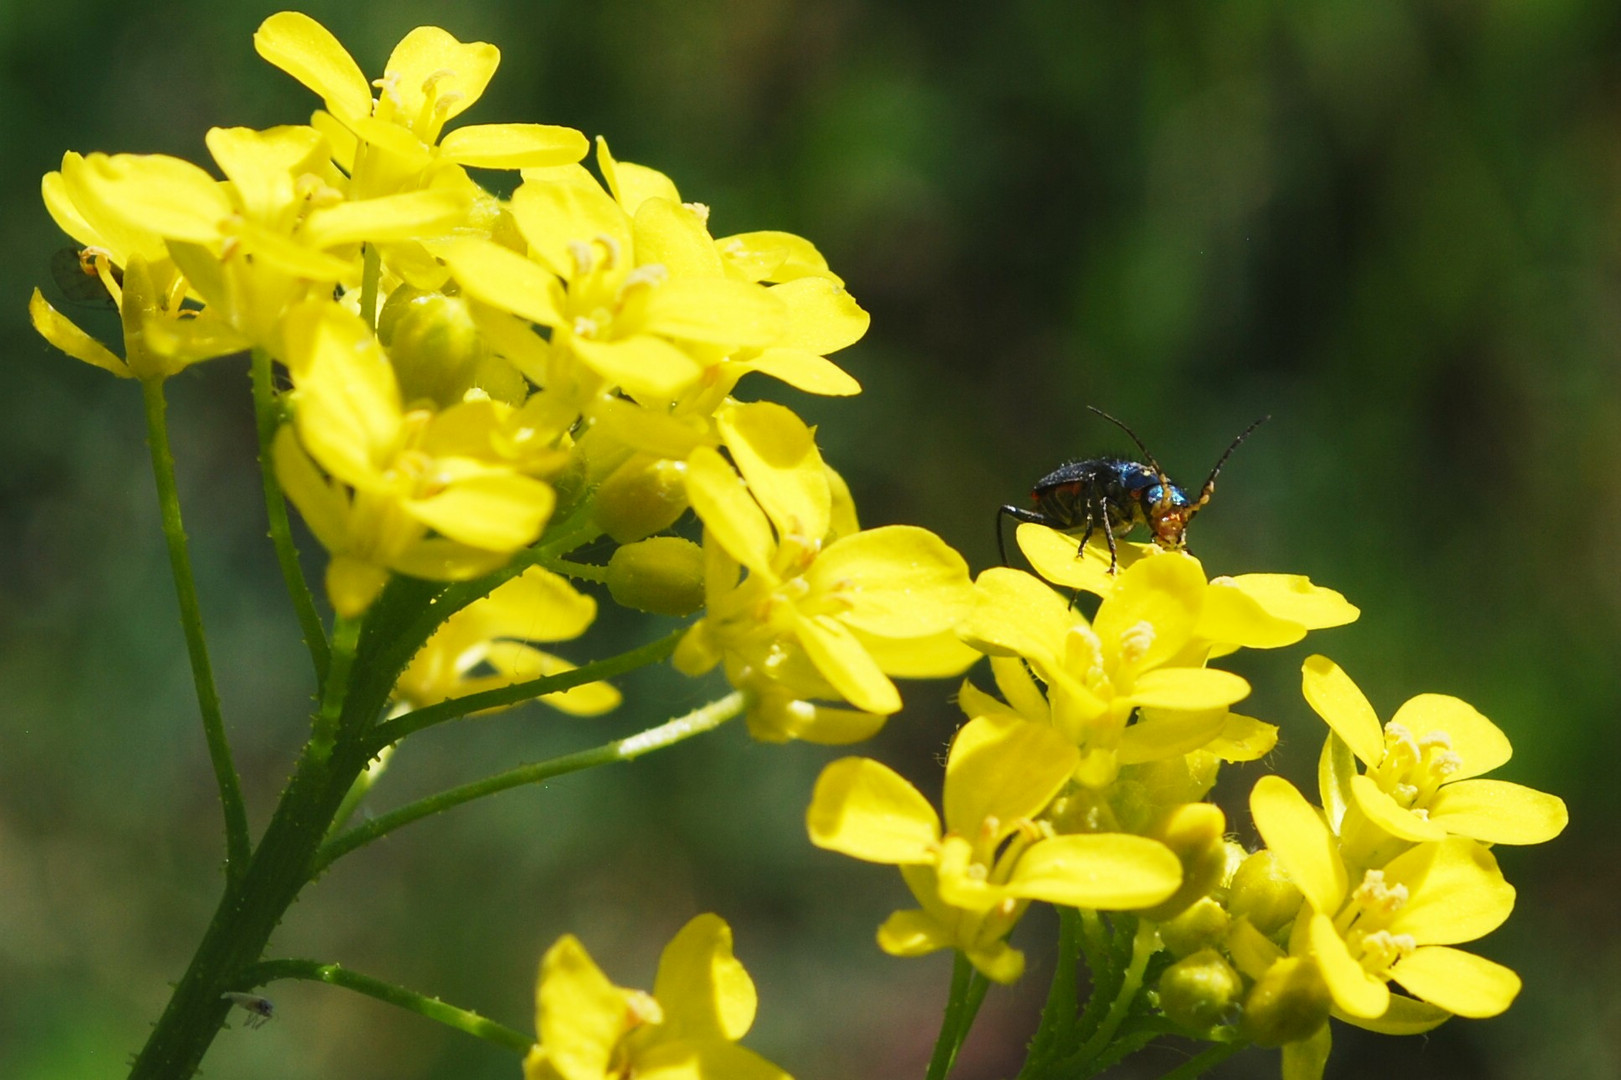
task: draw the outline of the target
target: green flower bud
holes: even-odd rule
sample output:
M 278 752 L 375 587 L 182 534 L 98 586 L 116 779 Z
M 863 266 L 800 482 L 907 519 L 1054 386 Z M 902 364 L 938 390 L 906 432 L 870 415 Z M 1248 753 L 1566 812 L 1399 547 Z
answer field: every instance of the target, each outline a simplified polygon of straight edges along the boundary
M 1180 958 L 1214 946 L 1223 940 L 1229 924 L 1228 912 L 1216 901 L 1207 896 L 1197 900 L 1174 918 L 1160 925 L 1161 940 L 1173 954 Z
M 1315 960 L 1310 958 L 1289 957 L 1277 961 L 1253 986 L 1245 1003 L 1241 1030 L 1246 1037 L 1259 1045 L 1275 1046 L 1308 1038 L 1328 1020 L 1332 997 Z
M 697 610 L 704 604 L 704 560 L 702 549 L 691 541 L 675 537 L 656 537 L 619 547 L 610 560 L 607 570 L 607 585 L 615 601 L 624 606 L 656 614 L 682 616 Z
M 1196 802 L 1180 805 L 1162 815 L 1149 835 L 1165 844 L 1183 863 L 1183 881 L 1176 893 L 1159 905 L 1142 913 L 1144 917 L 1156 921 L 1169 920 L 1184 910 L 1195 901 L 1220 886 L 1226 870 L 1227 858 L 1224 841 L 1225 817 L 1219 808 L 1209 803 Z
M 686 466 L 684 462 L 658 458 L 646 453 L 637 453 L 614 470 L 600 485 L 596 493 L 595 520 L 602 530 L 621 544 L 629 544 L 666 529 L 678 519 L 688 506 L 684 480 Z
M 1274 935 L 1295 917 L 1303 901 L 1302 893 L 1288 878 L 1274 854 L 1269 849 L 1262 849 L 1247 857 L 1233 876 L 1229 891 L 1228 909 L 1233 916 L 1247 916 L 1252 924 L 1265 935 Z
M 1158 985 L 1160 1009 L 1173 1021 L 1190 1029 L 1203 1031 L 1222 1023 L 1242 995 L 1243 985 L 1241 977 L 1217 951 L 1206 948 L 1172 964 L 1161 976 Z
M 378 336 L 387 348 L 399 382 L 403 401 L 407 403 L 426 399 L 443 408 L 458 402 L 476 383 L 480 368 L 489 357 L 487 346 L 472 319 L 467 303 L 463 298 L 401 286 L 390 295 L 379 316 Z M 491 393 L 495 397 L 506 399 L 511 395 Z

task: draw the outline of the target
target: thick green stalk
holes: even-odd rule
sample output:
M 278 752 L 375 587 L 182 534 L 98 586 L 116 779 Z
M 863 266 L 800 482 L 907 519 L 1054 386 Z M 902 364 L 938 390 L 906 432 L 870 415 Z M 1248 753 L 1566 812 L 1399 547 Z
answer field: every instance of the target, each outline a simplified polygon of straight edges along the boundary
M 1083 1062 L 1092 1060 L 1107 1048 L 1116 1031 L 1129 1013 L 1141 988 L 1148 962 L 1159 947 L 1158 928 L 1147 920 L 1139 920 L 1133 940 L 1131 957 L 1120 986 L 1107 1014 L 1098 1028 L 1081 1048 L 1076 1057 Z
M 989 984 L 985 978 L 973 969 L 965 954 L 957 950 L 954 954 L 953 976 L 941 1027 L 926 1075 L 926 1080 L 946 1080 L 966 1039 Z
M 588 750 L 522 766 L 417 801 L 365 822 L 324 845 L 315 859 L 315 872 L 320 872 L 338 858 L 398 828 L 465 803 L 513 788 L 597 766 L 630 761 L 654 750 L 661 749 L 713 729 L 743 712 L 748 699 L 742 691 L 735 692 L 649 730 Z
M 141 381 L 152 466 L 162 515 L 162 522 L 206 740 L 224 814 L 226 841 L 225 867 L 228 893 L 240 884 L 247 868 L 251 848 L 244 801 L 232 757 L 212 672 L 181 511 L 166 423 L 166 403 L 163 380 L 155 378 Z
M 286 503 L 273 466 L 271 448 L 279 420 L 272 379 L 271 358 L 265 350 L 256 348 L 252 351 L 251 370 L 262 483 L 270 535 L 282 575 L 315 670 L 317 685 L 324 684 L 331 655 L 326 633 L 304 576 L 292 535 Z
M 1031 1042 L 1025 1065 L 1019 1076 L 1039 1075 L 1040 1067 L 1049 1058 L 1061 1053 L 1074 1029 L 1078 1008 L 1077 970 L 1080 951 L 1080 915 L 1076 909 L 1061 906 L 1057 909 L 1059 918 L 1059 937 L 1056 962 L 1047 1000 L 1042 1012 L 1038 1028 Z
M 250 989 L 280 979 L 298 979 L 318 981 L 352 990 L 414 1012 L 465 1033 L 521 1054 L 527 1053 L 536 1039 L 475 1013 L 393 984 L 332 964 L 323 964 L 314 960 L 282 959 L 260 962 L 247 971 L 242 985 Z

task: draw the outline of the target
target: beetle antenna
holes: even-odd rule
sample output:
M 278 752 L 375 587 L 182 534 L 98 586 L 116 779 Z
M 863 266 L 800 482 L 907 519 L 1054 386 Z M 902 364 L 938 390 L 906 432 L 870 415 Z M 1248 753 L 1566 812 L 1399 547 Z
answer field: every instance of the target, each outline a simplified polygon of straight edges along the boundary
M 1269 413 L 1256 420 L 1239 434 L 1219 458 L 1202 488 L 1198 499 L 1188 513 L 1189 518 L 1207 503 L 1212 495 L 1216 478 L 1233 451 L 1260 425 L 1270 419 Z
M 1158 479 L 1162 485 L 1169 482 L 1166 474 L 1152 454 L 1136 434 L 1124 422 L 1096 407 L 1088 405 L 1088 409 L 1119 427 L 1128 434 L 1144 454 L 1149 465 L 1155 470 Z

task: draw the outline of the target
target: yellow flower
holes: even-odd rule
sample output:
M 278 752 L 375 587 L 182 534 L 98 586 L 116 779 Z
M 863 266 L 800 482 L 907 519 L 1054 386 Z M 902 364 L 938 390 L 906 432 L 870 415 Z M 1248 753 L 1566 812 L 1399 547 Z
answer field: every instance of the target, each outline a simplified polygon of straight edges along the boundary
M 278 432 L 272 451 L 279 481 L 319 540 L 334 555 L 326 576 L 329 595 L 337 612 L 350 617 L 365 610 L 385 582 L 388 570 L 436 580 L 458 580 L 477 576 L 504 564 L 512 552 L 536 540 L 556 500 L 550 485 L 515 470 L 510 463 L 469 454 L 465 416 L 489 415 L 488 402 L 467 402 L 442 412 L 402 409 L 394 374 L 380 346 L 358 318 L 329 301 L 307 304 L 286 316 L 290 367 L 294 377 L 294 423 Z
M 414 710 L 446 700 L 572 670 L 575 665 L 526 643 L 569 640 L 582 634 L 596 617 L 596 602 L 575 590 L 566 580 L 538 566 L 532 567 L 444 621 L 397 679 L 393 697 Z M 539 697 L 540 701 L 572 715 L 596 715 L 618 707 L 621 694 L 606 682 L 595 682 Z M 482 665 L 488 673 L 474 674 Z
M 1367 769 L 1362 775 L 1350 770 L 1337 778 L 1346 790 L 1329 804 L 1353 805 L 1360 815 L 1384 834 L 1409 842 L 1436 841 L 1453 834 L 1487 843 L 1539 844 L 1559 835 L 1569 820 L 1561 799 L 1511 782 L 1478 778 L 1508 761 L 1513 750 L 1506 736 L 1484 716 L 1463 701 L 1447 695 L 1423 694 L 1410 698 L 1382 728 L 1373 709 L 1354 682 L 1328 658 L 1315 654 L 1303 664 L 1303 692 L 1310 705 Z M 1361 820 L 1348 819 L 1340 831 L 1351 837 Z M 1374 840 L 1353 845 L 1361 849 Z
M 1409 1030 L 1428 1002 L 1432 1026 L 1452 1014 L 1476 1017 L 1494 1016 L 1508 1008 L 1521 985 L 1512 970 L 1449 946 L 1477 939 L 1499 926 L 1511 913 L 1515 895 L 1486 846 L 1460 836 L 1419 844 L 1379 867 L 1366 869 L 1354 880 L 1334 834 L 1321 816 L 1290 783 L 1271 775 L 1257 781 L 1250 800 L 1256 827 L 1308 904 L 1295 919 L 1289 954 L 1315 959 L 1339 1012 L 1349 1021 L 1374 1030 Z M 1394 980 L 1413 996 L 1405 999 L 1391 994 L 1387 982 Z
M 834 536 L 834 489 L 808 427 L 787 409 L 768 403 L 732 404 L 720 410 L 716 422 L 740 474 L 714 449 L 699 446 L 687 460 L 686 485 L 690 501 L 705 527 L 707 613 L 686 634 L 674 657 L 678 669 L 696 676 L 723 662 L 732 685 L 754 692 L 748 722 L 756 737 L 776 741 L 795 738 L 838 743 L 869 737 L 902 703 L 890 675 L 921 677 L 960 673 L 976 656 L 952 637 L 952 628 L 967 612 L 973 594 L 963 559 L 934 535 L 917 527 L 893 526 Z M 849 701 L 858 712 L 814 706 L 816 699 Z
M 1024 957 L 1004 940 L 1033 899 L 1092 909 L 1126 910 L 1148 908 L 1169 898 L 1182 882 L 1182 867 L 1175 854 L 1158 841 L 1119 833 L 1055 835 L 1036 819 L 1069 781 L 1080 754 L 1050 727 L 999 716 L 972 720 L 958 732 L 948 758 L 944 791 L 944 828 L 927 800 L 899 775 L 876 761 L 851 756 L 828 765 L 818 780 L 806 820 L 813 844 L 868 861 L 897 865 L 921 908 L 894 912 L 879 930 L 879 945 L 893 955 L 914 956 L 956 947 L 989 979 L 1006 983 L 1019 978 Z
M 1166 553 L 1135 561 L 1122 572 L 1090 623 L 1047 584 L 1021 571 L 997 567 L 983 572 L 974 584 L 979 601 L 961 629 L 965 640 L 992 656 L 993 672 L 1010 708 L 1031 721 L 1049 723 L 1083 752 L 1075 778 L 1086 787 L 1100 789 L 1112 783 L 1122 765 L 1172 758 L 1223 740 L 1243 756 L 1269 748 L 1270 727 L 1229 713 L 1228 706 L 1248 695 L 1249 685 L 1236 674 L 1203 667 L 1202 650 L 1193 647 L 1209 589 L 1198 561 L 1183 553 Z M 1019 657 L 1045 685 L 1045 692 L 1031 679 Z M 974 709 L 989 708 L 981 695 L 972 697 Z
M 567 934 L 547 951 L 541 966 L 537 990 L 537 1029 L 539 1040 L 524 1062 L 525 1080 L 751 1080 L 791 1080 L 781 1069 L 736 1043 L 752 1026 L 758 999 L 752 980 L 732 952 L 731 928 L 715 914 L 703 914 L 689 921 L 662 952 L 652 994 L 618 987 L 610 982 L 576 938 Z

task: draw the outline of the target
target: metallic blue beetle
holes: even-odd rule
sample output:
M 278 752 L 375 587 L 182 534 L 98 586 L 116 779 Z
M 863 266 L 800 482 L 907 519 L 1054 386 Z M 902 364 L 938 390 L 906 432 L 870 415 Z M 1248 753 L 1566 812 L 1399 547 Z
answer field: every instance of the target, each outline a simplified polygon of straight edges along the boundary
M 1209 502 L 1217 476 L 1228 457 L 1249 434 L 1269 417 L 1263 416 L 1238 435 L 1218 460 L 1195 500 L 1171 481 L 1135 433 L 1117 418 L 1091 406 L 1087 408 L 1120 427 L 1135 441 L 1147 459 L 1147 465 L 1117 457 L 1101 457 L 1065 463 L 1037 481 L 1031 492 L 1034 510 L 1004 504 L 997 512 L 998 547 L 1003 566 L 1007 564 L 1002 526 L 1002 517 L 1045 525 L 1063 532 L 1082 532 L 1081 549 L 1099 527 L 1104 533 L 1111 554 L 1110 573 L 1117 572 L 1116 535 L 1124 536 L 1139 524 L 1148 525 L 1153 542 L 1164 550 L 1184 550 L 1185 531 L 1193 516 Z

